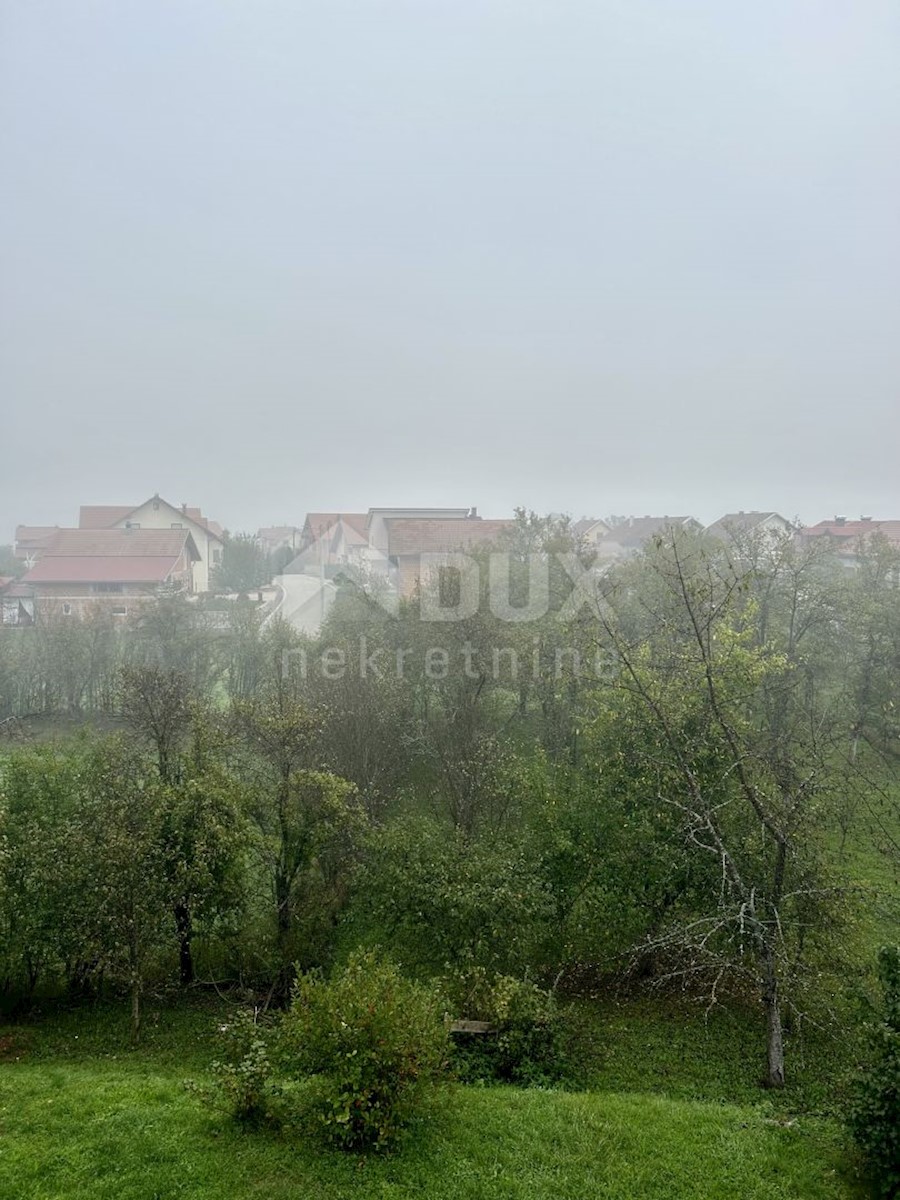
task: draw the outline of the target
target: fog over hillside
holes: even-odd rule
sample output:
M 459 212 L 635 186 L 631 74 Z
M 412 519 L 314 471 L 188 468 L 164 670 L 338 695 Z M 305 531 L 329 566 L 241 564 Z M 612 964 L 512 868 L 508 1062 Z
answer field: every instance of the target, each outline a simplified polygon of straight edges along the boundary
M 900 302 L 899 9 L 892 3 L 661 4 L 602 0 L 257 2 L 3 3 L 0 42 L 0 158 L 3 164 L 0 543 L 11 540 L 16 522 L 73 524 L 79 504 L 134 504 L 155 492 L 202 507 L 231 529 L 302 520 L 308 510 L 359 511 L 371 505 L 478 505 L 486 516 L 507 516 L 515 504 L 572 514 L 693 513 L 705 524 L 727 511 L 770 508 L 811 523 L 836 513 L 896 518 Z

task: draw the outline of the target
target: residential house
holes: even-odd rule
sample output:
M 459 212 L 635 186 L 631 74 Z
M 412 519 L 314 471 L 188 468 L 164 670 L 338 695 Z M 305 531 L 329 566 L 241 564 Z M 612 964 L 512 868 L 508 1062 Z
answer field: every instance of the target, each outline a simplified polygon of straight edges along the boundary
M 157 494 L 137 507 L 117 506 L 81 506 L 78 525 L 81 530 L 122 529 L 185 530 L 189 532 L 198 555 L 193 565 L 192 591 L 200 593 L 210 591 L 211 570 L 220 562 L 224 539 L 223 527 L 203 516 L 201 509 L 185 505 L 174 506 Z
M 758 549 L 772 550 L 795 535 L 794 524 L 776 512 L 752 511 L 740 512 L 726 514 L 707 527 L 706 534 L 744 550 L 754 547 Z
M 611 533 L 611 527 L 605 520 L 594 518 L 582 518 L 572 524 L 571 529 L 574 535 L 589 549 L 596 549 L 600 543 Z
M 329 581 L 344 573 L 375 584 L 384 579 L 400 594 L 410 597 L 421 577 L 422 555 L 465 551 L 495 541 L 502 531 L 513 526 L 513 521 L 483 520 L 472 507 L 458 508 L 371 508 L 368 513 L 309 513 L 303 526 L 299 552 L 278 581 L 285 597 L 279 612 L 305 631 L 322 619 L 334 595 Z M 313 595 L 302 582 L 302 576 L 314 576 L 325 593 Z
M 367 515 L 355 513 L 309 513 L 301 530 L 298 555 L 285 567 L 285 574 L 313 574 L 331 578 L 347 567 L 362 568 L 368 557 Z
M 380 516 L 377 534 L 379 541 L 373 548 L 385 557 L 392 572 L 396 572 L 396 582 L 402 597 L 412 595 L 420 581 L 427 558 L 423 564 L 423 555 L 446 554 L 458 551 L 466 552 L 480 546 L 495 544 L 502 533 L 514 527 L 512 520 L 490 520 L 474 515 L 461 517 L 436 517 Z
M 314 574 L 328 580 L 346 570 L 370 578 L 389 578 L 402 595 L 412 595 L 420 575 L 420 559 L 423 554 L 444 553 L 466 549 L 495 540 L 500 531 L 512 525 L 510 521 L 488 521 L 478 516 L 476 508 L 372 508 L 366 513 L 309 513 L 303 528 L 300 552 L 285 570 L 285 575 Z
M 602 560 L 612 560 L 623 559 L 635 556 L 655 537 L 679 530 L 697 532 L 702 530 L 701 524 L 692 516 L 652 516 L 646 515 L 642 517 L 627 517 L 615 523 L 608 534 L 596 543 L 598 558 Z
M 797 537 L 801 544 L 827 546 L 831 548 L 841 563 L 850 569 L 858 565 L 859 554 L 876 534 L 900 552 L 900 520 L 880 520 L 865 516 L 852 521 L 843 516 L 836 516 L 832 521 L 825 520 L 814 525 L 801 528 Z
M 195 566 L 199 559 L 199 553 L 189 529 L 146 529 L 132 528 L 61 530 L 45 545 L 38 560 L 22 578 L 17 589 L 31 600 L 31 613 L 52 609 L 64 615 L 81 614 L 100 603 L 109 607 L 114 615 L 124 617 L 134 608 L 167 589 L 192 590 Z

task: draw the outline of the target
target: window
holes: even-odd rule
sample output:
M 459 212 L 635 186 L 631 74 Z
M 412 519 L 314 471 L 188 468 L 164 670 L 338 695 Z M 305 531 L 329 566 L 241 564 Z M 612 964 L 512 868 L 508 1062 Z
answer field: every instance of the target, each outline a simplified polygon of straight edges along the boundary
M 93 593 L 108 594 L 118 594 L 124 592 L 124 584 L 115 582 L 102 582 L 91 585 Z
M 123 605 L 117 605 L 112 607 L 112 615 L 116 617 L 123 617 L 127 615 L 127 608 Z
M 64 615 L 71 615 L 72 608 L 70 603 L 63 603 L 62 610 Z

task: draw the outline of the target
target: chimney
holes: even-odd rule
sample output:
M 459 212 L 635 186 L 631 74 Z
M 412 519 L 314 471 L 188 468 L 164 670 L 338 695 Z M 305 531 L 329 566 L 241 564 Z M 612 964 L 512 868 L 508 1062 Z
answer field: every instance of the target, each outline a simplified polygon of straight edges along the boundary
M 862 522 L 871 522 L 872 520 L 871 515 L 861 515 L 860 520 Z
M 187 505 L 184 501 L 181 505 L 181 511 L 183 515 L 186 515 L 187 509 Z
M 478 516 L 477 507 L 472 506 L 469 513 L 469 517 L 472 519 L 479 519 Z
M 845 525 L 847 518 L 844 516 L 836 515 L 834 519 L 834 523 L 838 525 Z

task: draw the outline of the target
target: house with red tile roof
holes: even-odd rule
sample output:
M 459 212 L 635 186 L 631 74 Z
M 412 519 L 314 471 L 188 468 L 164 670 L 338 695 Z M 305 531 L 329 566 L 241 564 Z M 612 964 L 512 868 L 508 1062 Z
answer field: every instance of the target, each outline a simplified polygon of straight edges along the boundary
M 302 552 L 314 544 L 331 537 L 336 526 L 342 526 L 349 537 L 353 537 L 361 542 L 366 542 L 368 537 L 368 513 L 311 512 L 307 515 L 300 534 L 299 552 Z
M 209 591 L 212 570 L 220 562 L 225 533 L 221 526 L 205 517 L 200 509 L 184 504 L 177 506 L 171 504 L 157 494 L 138 506 L 82 505 L 79 515 L 79 530 L 122 529 L 184 529 L 190 532 L 199 556 L 194 564 L 192 590 L 196 592 Z
M 799 532 L 798 539 L 804 545 L 828 546 L 847 567 L 855 567 L 860 553 L 873 538 L 881 538 L 900 552 L 900 520 L 880 520 L 865 516 L 857 520 L 850 520 L 842 516 L 837 516 L 832 520 L 821 521 L 815 525 L 803 527 Z
M 109 607 L 115 616 L 123 616 L 164 590 L 192 591 L 194 569 L 200 554 L 188 529 L 145 529 L 132 527 L 121 529 L 61 529 L 43 548 L 39 558 L 18 583 L 17 590 L 30 600 L 33 614 L 52 609 L 66 615 L 81 614 L 100 603 Z
M 512 520 L 480 518 L 473 510 L 465 510 L 464 516 L 411 516 L 387 515 L 380 518 L 377 541 L 370 534 L 370 544 L 375 552 L 385 557 L 391 570 L 395 571 L 400 595 L 411 596 L 421 580 L 423 570 L 428 560 L 423 560 L 424 555 L 445 554 L 470 551 L 478 547 L 496 544 L 503 533 L 515 526 Z
M 300 553 L 285 569 L 285 575 L 313 574 L 329 580 L 342 572 L 357 573 L 362 577 L 388 577 L 405 597 L 414 592 L 421 575 L 423 555 L 468 551 L 478 546 L 494 543 L 503 532 L 515 524 L 510 520 L 483 520 L 473 507 L 456 508 L 371 508 L 367 513 L 309 512 L 303 527 Z
M 349 513 L 308 513 L 301 534 L 298 555 L 285 567 L 285 574 L 320 574 L 331 577 L 347 567 L 362 568 L 368 551 L 367 514 Z

